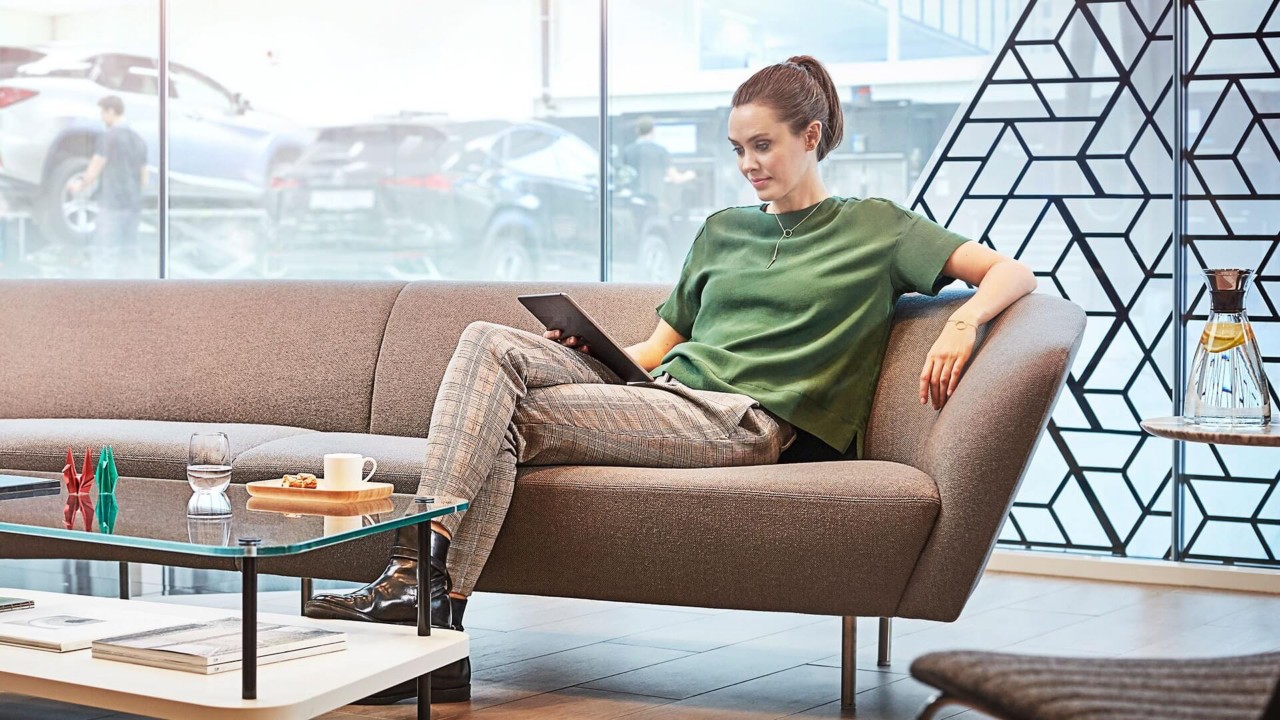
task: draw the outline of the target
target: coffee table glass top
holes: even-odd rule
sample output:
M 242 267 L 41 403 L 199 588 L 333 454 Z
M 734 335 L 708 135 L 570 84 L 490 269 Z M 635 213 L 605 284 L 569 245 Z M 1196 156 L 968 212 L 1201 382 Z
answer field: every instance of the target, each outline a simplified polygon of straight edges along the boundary
M 121 478 L 113 496 L 68 495 L 64 486 L 58 494 L 21 498 L 0 498 L 0 532 L 199 555 L 239 557 L 250 555 L 270 556 L 294 554 L 405 526 L 412 525 L 467 509 L 468 503 L 458 498 L 436 497 L 432 503 L 418 503 L 412 495 L 395 494 L 383 499 L 358 503 L 296 502 L 250 497 L 243 485 L 233 484 L 225 492 L 231 514 L 188 516 L 188 503 L 193 494 L 185 481 L 132 478 Z M 220 508 L 203 506 L 197 509 L 216 511 Z

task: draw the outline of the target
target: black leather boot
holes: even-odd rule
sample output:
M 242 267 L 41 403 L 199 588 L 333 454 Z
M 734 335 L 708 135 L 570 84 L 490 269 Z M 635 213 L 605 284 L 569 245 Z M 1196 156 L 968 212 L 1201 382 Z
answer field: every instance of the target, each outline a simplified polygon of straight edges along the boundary
M 471 699 L 471 666 L 469 656 L 441 667 L 432 673 L 431 699 L 433 704 L 465 702 Z M 383 705 L 392 704 L 417 696 L 416 679 L 412 679 L 362 699 L 353 704 L 362 705 Z M 467 601 L 463 599 L 450 598 L 451 610 L 454 624 L 451 629 L 463 632 L 461 620 Z
M 442 667 L 432 673 L 432 701 L 440 703 L 465 702 L 471 699 L 471 665 L 469 656 Z M 463 631 L 462 619 L 467 603 L 466 599 L 450 598 L 452 621 L 451 630 Z
M 397 530 L 389 564 L 380 577 L 365 587 L 346 594 L 320 593 L 304 605 L 304 616 L 317 619 L 337 619 L 411 625 L 417 625 L 417 590 L 418 536 L 417 527 L 402 527 Z M 451 607 L 447 597 L 452 585 L 446 566 L 449 539 L 432 529 L 428 557 L 433 569 L 430 591 L 430 616 L 432 627 L 451 627 Z
M 416 528 L 406 527 L 397 530 L 390 563 L 378 579 L 366 586 L 348 594 L 321 594 L 306 603 L 303 615 L 317 619 L 338 619 L 411 625 L 417 625 L 417 564 L 419 555 Z M 431 626 L 461 630 L 461 617 L 467 601 L 447 597 L 452 585 L 447 569 L 448 539 L 432 529 L 428 557 L 433 569 L 430 591 Z M 470 663 L 468 657 L 437 669 L 432 675 L 432 703 L 462 702 L 470 699 Z M 360 700 L 356 704 L 391 704 L 416 696 L 416 680 L 410 680 Z

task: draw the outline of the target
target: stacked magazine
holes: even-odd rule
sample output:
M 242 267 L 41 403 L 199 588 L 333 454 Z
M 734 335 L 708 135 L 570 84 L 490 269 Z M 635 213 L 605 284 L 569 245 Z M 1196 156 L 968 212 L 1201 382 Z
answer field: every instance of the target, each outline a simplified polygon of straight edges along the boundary
M 242 662 L 242 644 L 241 621 L 235 617 L 101 639 L 92 643 L 92 657 L 205 674 L 211 674 L 240 669 Z M 310 627 L 257 623 L 257 665 L 264 665 L 298 658 L 344 650 L 346 646 L 346 633 L 322 630 Z
M 0 619 L 0 644 L 17 646 L 55 652 L 66 652 L 89 648 L 92 641 L 107 637 L 177 626 L 185 622 L 182 618 L 138 612 L 117 610 L 105 611 L 85 610 L 73 602 L 62 604 L 48 604 L 40 607 L 4 612 Z

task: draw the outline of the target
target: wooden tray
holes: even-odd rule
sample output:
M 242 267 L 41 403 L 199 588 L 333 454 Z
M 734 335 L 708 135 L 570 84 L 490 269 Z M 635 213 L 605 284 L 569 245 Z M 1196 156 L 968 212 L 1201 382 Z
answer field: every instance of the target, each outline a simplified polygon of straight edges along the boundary
M 276 499 L 303 500 L 310 502 L 355 503 L 389 497 L 395 489 L 392 483 L 366 482 L 358 490 L 330 490 L 284 487 L 282 477 L 247 483 L 245 487 L 251 496 Z
M 394 502 L 389 498 L 385 498 L 349 503 L 307 500 L 294 498 L 252 497 L 245 503 L 248 510 L 260 512 L 271 512 L 283 514 L 331 517 L 349 517 L 380 514 L 390 512 L 395 508 Z

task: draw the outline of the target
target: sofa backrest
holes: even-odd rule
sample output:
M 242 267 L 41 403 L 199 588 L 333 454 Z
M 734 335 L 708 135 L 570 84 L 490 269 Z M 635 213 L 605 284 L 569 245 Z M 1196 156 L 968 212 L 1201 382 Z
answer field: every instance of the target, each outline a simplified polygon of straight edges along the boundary
M 911 464 L 934 479 L 941 503 L 933 531 L 921 553 L 895 616 L 955 620 L 976 585 L 1066 382 L 1086 327 L 1085 311 L 1070 301 L 1038 292 L 1018 300 L 984 327 L 982 338 L 955 392 L 940 412 L 918 403 L 918 377 L 932 342 L 945 330 L 945 319 L 970 293 L 961 290 L 936 300 L 913 295 L 900 299 L 867 437 L 867 457 Z
M 654 307 L 669 295 L 670 285 L 614 283 L 514 283 L 424 282 L 411 282 L 400 294 L 388 322 L 377 369 L 369 431 L 379 434 L 425 437 L 440 379 L 464 328 L 473 321 L 494 322 L 541 334 L 543 327 L 515 298 L 521 294 L 567 292 L 624 347 L 648 338 L 658 321 Z
M 924 359 L 941 332 L 941 322 L 973 294 L 971 290 L 949 289 L 935 298 L 919 295 L 907 295 L 899 299 L 896 308 L 892 331 L 883 362 L 864 444 L 864 459 L 892 461 L 920 467 L 924 462 L 919 456 L 939 416 L 932 406 L 920 404 L 918 385 Z
M 323 281 L 188 281 L 176 280 L 96 281 L 0 281 L 0 417 L 116 418 L 263 423 L 298 426 L 317 430 L 360 432 L 368 430 L 375 369 L 385 325 L 404 283 Z

